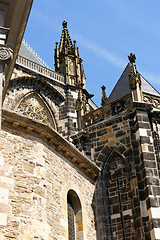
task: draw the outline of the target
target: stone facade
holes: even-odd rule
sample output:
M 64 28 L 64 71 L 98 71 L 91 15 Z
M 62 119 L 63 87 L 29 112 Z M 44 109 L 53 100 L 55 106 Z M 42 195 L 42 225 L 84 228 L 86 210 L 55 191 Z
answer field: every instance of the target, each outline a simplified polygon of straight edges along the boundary
M 4 240 L 15 239 L 27 240 L 38 239 L 68 239 L 67 235 L 68 229 L 66 203 L 67 205 L 67 194 L 69 190 L 74 191 L 80 199 L 82 211 L 82 221 L 77 223 L 77 232 L 80 232 L 84 239 L 96 239 L 96 235 L 92 205 L 94 190 L 94 181 L 89 178 L 65 158 L 56 152 L 53 148 L 46 145 L 42 140 L 29 136 L 18 131 L 7 129 L 5 128 L 2 132 L 1 150 L 3 159 L 3 163 L 1 163 L 0 191 L 1 201 L 0 213 L 1 217 L 0 223 L 1 227 L 0 234 L 0 239 Z
M 97 181 L 95 190 L 96 208 L 95 214 L 97 221 L 97 233 L 100 239 L 160 239 L 159 226 L 160 216 L 159 212 L 160 208 L 159 193 L 160 193 L 159 176 L 159 124 L 158 116 L 153 121 L 151 111 L 152 107 L 151 104 L 138 103 L 134 103 L 129 113 L 123 112 L 119 118 L 116 115 L 112 120 L 108 119 L 89 127 L 82 133 L 73 137 L 75 143 L 80 150 L 90 152 L 89 156 L 102 170 Z M 89 136 L 87 142 L 85 136 Z M 87 144 L 87 149 L 85 143 Z
M 135 217 L 136 212 L 135 208 L 141 206 L 133 204 L 133 196 L 135 193 L 137 198 L 139 197 L 136 193 L 137 182 L 135 174 L 135 168 L 133 152 L 131 142 L 131 134 L 129 121 L 124 112 L 122 117 L 112 119 L 112 121 L 108 120 L 101 122 L 87 128 L 86 131 L 89 136 L 90 142 L 90 156 L 102 170 L 96 184 L 95 195 L 96 207 L 95 214 L 97 221 L 97 232 L 99 239 L 136 239 L 135 222 L 139 220 Z M 75 144 L 77 141 L 76 136 L 74 136 Z

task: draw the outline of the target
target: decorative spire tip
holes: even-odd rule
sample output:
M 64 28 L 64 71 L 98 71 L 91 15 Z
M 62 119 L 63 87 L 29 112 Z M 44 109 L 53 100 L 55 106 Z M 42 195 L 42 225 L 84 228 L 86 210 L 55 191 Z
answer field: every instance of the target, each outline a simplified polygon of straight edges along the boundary
M 67 28 L 67 22 L 64 20 L 62 24 L 63 28 Z
M 135 54 L 131 53 L 130 54 L 128 57 L 129 60 L 131 64 L 135 63 L 136 58 Z
M 106 88 L 103 84 L 101 88 L 103 92 L 104 91 L 105 91 Z

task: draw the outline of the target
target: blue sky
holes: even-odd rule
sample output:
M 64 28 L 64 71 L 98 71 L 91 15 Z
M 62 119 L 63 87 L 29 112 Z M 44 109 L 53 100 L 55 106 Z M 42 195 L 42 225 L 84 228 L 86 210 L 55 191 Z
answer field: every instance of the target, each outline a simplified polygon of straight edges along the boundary
M 70 34 L 72 40 L 76 40 L 79 48 L 80 56 L 83 60 L 83 64 L 86 77 L 87 90 L 95 95 L 93 99 L 100 107 L 101 97 L 101 87 L 104 83 L 106 87 L 106 92 L 108 96 L 119 78 L 128 62 L 128 56 L 131 52 L 135 53 L 137 58 L 136 63 L 138 71 L 160 92 L 160 15 L 160 1 L 156 0 L 152 1 L 148 0 L 136 0 L 132 1 L 124 0 L 83 0 L 79 1 L 73 0 L 34 0 L 34 2 L 26 30 L 24 38 L 31 46 L 53 70 L 54 68 L 54 54 L 55 42 L 60 41 L 63 20 L 67 21 Z

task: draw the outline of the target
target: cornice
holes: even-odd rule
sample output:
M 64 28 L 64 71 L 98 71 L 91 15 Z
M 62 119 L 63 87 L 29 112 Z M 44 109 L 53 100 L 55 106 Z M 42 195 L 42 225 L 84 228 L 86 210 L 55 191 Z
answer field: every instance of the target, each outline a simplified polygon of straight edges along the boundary
M 63 156 L 78 168 L 86 175 L 91 179 L 95 181 L 97 178 L 100 171 L 100 168 L 78 150 L 73 144 L 68 141 L 63 137 L 54 129 L 42 123 L 36 121 L 23 115 L 7 109 L 2 108 L 2 128 L 4 127 L 24 133 L 35 137 L 39 139 L 41 139 L 51 147 L 53 147 L 55 151 L 62 155 Z

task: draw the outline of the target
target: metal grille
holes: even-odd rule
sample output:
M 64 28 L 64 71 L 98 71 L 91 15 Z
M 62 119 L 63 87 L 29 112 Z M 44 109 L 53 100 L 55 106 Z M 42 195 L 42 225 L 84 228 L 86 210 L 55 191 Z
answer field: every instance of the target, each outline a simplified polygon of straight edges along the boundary
M 75 216 L 74 211 L 73 204 L 69 196 L 67 198 L 68 216 L 68 236 L 69 238 L 67 239 L 71 240 L 75 240 L 75 219 L 74 221 Z

